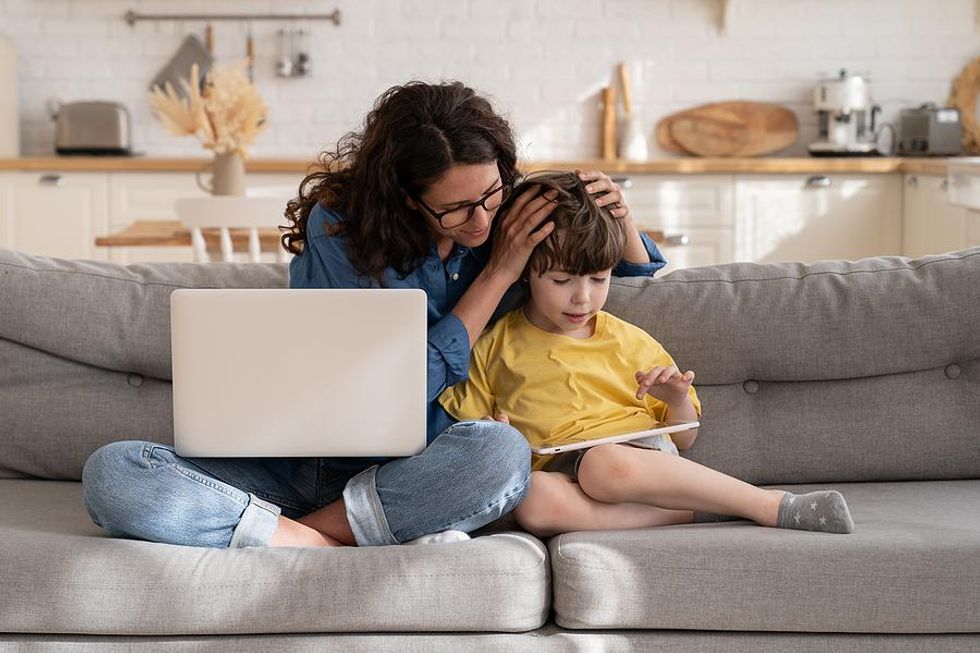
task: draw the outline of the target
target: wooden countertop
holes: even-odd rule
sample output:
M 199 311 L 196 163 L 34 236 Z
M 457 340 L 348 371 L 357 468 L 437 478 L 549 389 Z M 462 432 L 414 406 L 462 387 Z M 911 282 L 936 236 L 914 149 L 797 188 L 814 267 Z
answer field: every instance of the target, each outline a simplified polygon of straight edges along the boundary
M 665 158 L 639 163 L 623 161 L 586 160 L 568 161 L 532 161 L 523 163 L 526 170 L 561 169 L 599 169 L 611 174 L 771 174 L 844 173 L 867 174 L 908 173 L 946 175 L 946 158 L 847 157 L 779 158 L 690 158 Z M 29 156 L 17 158 L 0 158 L 0 170 L 18 171 L 149 172 L 196 172 L 209 161 L 204 158 L 104 157 Z M 265 173 L 306 173 L 312 162 L 298 159 L 254 159 L 245 163 L 248 171 Z

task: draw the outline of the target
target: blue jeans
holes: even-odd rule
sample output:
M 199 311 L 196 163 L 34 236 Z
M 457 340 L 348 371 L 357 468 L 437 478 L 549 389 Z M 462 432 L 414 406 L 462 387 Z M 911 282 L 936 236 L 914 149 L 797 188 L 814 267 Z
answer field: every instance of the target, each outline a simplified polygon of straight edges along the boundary
M 487 421 L 468 421 L 449 426 L 418 455 L 374 465 L 369 460 L 346 458 L 182 458 L 169 446 L 143 441 L 115 441 L 93 452 L 83 468 L 84 503 L 93 521 L 112 535 L 182 545 L 232 548 L 267 545 L 278 525 L 279 514 L 295 519 L 344 497 L 348 522 L 359 546 L 396 544 L 435 532 L 452 529 L 471 532 L 514 509 L 529 491 L 530 450 L 523 436 L 509 425 Z

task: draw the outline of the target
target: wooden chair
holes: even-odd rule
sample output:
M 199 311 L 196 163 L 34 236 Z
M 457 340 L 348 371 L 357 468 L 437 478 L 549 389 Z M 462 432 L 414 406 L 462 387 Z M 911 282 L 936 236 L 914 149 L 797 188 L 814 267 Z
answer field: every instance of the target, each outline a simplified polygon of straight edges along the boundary
M 197 263 L 211 261 L 203 233 L 204 229 L 218 229 L 222 261 L 231 262 L 236 259 L 230 229 L 249 229 L 248 253 L 250 262 L 261 262 L 259 229 L 272 228 L 283 221 L 283 213 L 288 197 L 271 193 L 253 196 L 218 196 L 183 198 L 176 199 L 175 211 L 180 221 L 191 230 L 192 245 Z M 276 260 L 285 263 L 290 255 L 279 246 Z

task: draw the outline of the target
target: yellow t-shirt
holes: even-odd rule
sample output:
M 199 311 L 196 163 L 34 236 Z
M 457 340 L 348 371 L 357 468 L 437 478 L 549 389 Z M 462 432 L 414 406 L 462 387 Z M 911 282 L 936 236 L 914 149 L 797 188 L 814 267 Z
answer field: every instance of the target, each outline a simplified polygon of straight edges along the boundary
M 602 311 L 597 314 L 594 333 L 589 339 L 578 339 L 541 330 L 528 321 L 521 308 L 506 315 L 478 339 L 472 351 L 469 379 L 445 390 L 438 399 L 448 413 L 459 420 L 477 419 L 502 412 L 507 414 L 511 424 L 527 438 L 532 448 L 560 445 L 573 436 L 603 437 L 647 429 L 665 420 L 666 404 L 648 395 L 641 400 L 636 399 L 636 372 L 658 366 L 674 365 L 674 361 L 661 345 L 642 329 Z M 533 456 L 532 469 L 541 469 L 549 457 Z M 688 393 L 699 416 L 702 408 L 692 386 Z

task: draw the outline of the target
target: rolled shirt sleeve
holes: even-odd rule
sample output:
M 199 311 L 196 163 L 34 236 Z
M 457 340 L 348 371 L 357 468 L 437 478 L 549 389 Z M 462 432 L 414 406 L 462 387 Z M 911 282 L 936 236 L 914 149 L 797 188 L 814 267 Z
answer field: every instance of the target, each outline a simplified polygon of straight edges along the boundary
M 648 235 L 641 232 L 640 236 L 650 258 L 650 262 L 639 263 L 623 260 L 614 268 L 612 274 L 619 277 L 640 277 L 644 276 L 653 277 L 655 273 L 666 265 L 666 260 L 660 251 L 658 247 Z
M 427 398 L 430 402 L 435 401 L 446 388 L 467 379 L 470 353 L 469 335 L 461 320 L 454 313 L 449 313 L 428 329 L 428 351 Z

